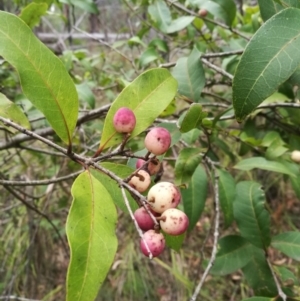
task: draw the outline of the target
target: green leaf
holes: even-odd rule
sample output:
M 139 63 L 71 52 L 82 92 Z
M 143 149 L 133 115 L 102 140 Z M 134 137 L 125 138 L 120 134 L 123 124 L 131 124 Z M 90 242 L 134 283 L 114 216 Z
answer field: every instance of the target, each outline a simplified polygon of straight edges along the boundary
M 190 182 L 189 181 L 193 175 L 197 167 L 200 163 L 202 159 L 201 153 L 201 149 L 199 148 L 185 148 L 180 151 L 180 152 L 175 164 L 175 184 L 178 185 L 184 184 L 188 182 Z
M 124 202 L 122 194 L 119 186 L 116 181 L 112 179 L 103 173 L 98 170 L 91 169 L 90 171 L 95 178 L 103 184 L 111 196 L 112 199 L 116 206 L 118 206 L 123 212 L 128 212 L 127 208 Z M 128 177 L 135 169 L 132 168 L 126 165 L 109 162 L 101 162 L 101 166 L 107 169 L 119 177 L 123 179 Z M 131 208 L 134 212 L 138 207 L 136 201 L 132 198 L 130 194 L 126 192 L 129 202 Z
M 286 174 L 295 177 L 296 175 L 289 169 L 283 164 L 281 162 L 271 161 L 268 160 L 262 157 L 251 157 L 253 158 L 248 158 L 240 161 L 239 163 L 234 166 L 234 168 L 246 171 L 251 170 L 255 168 L 259 168 L 259 169 L 271 171 Z
M 158 0 L 153 3 L 153 4 L 148 6 L 148 11 L 152 19 L 160 30 L 165 33 L 173 33 L 181 30 L 185 28 L 190 24 L 192 23 L 195 18 L 194 16 L 183 16 L 173 20 L 169 9 L 167 5 L 164 1 Z
M 264 193 L 259 184 L 254 182 L 249 181 L 245 181 L 237 184 L 236 189 L 236 197 L 233 204 L 234 214 L 235 219 L 237 223 L 242 236 L 254 245 L 258 247 L 263 249 L 269 246 L 271 240 L 270 233 L 270 216 L 268 212 L 264 207 L 265 203 L 265 198 Z
M 120 107 L 127 107 L 134 111 L 136 118 L 136 125 L 134 130 L 131 134 L 131 137 L 135 137 L 151 125 L 155 119 L 164 111 L 174 98 L 177 91 L 177 82 L 171 75 L 167 69 L 155 68 L 147 71 L 138 76 L 132 83 L 125 87 L 111 106 L 106 117 L 100 143 L 100 148 L 103 149 L 121 143 L 123 135 L 115 131 L 112 120 L 115 113 Z
M 286 255 L 296 260 L 300 261 L 300 232 L 294 231 L 290 231 L 292 232 L 288 232 L 282 233 L 272 238 L 272 246 L 280 251 Z
M 269 1 L 263 0 L 258 0 L 258 2 L 260 9 L 261 16 L 263 19 L 265 21 L 272 17 L 274 15 L 288 6 L 293 7 L 300 8 L 300 4 L 299 0 L 284 0 L 284 6 L 277 2 L 279 2 L 280 1 L 272 0 L 267 0 Z
M 299 285 L 299 280 L 295 274 L 290 270 L 283 266 L 277 266 L 273 268 L 275 268 L 275 272 L 279 275 L 279 277 L 281 280 L 284 286 L 287 285 Z M 293 268 L 292 265 L 291 268 Z
M 273 160 L 277 158 L 282 156 L 282 155 L 288 151 L 288 148 L 284 146 L 284 144 L 281 139 L 275 139 L 268 148 L 265 154 L 266 156 L 269 160 Z
M 220 204 L 222 211 L 224 215 L 224 219 L 225 227 L 228 227 L 232 222 L 234 218 L 233 213 L 233 203 L 235 196 L 235 183 L 234 179 L 229 172 L 220 169 L 219 171 L 218 169 L 219 177 L 219 196 Z
M 92 1 L 94 0 L 83 0 L 85 1 L 79 0 L 61 0 L 58 2 L 65 3 L 70 5 L 74 5 L 74 6 L 79 8 L 87 12 L 96 14 L 100 12 L 99 11 L 97 5 Z
M 95 97 L 91 89 L 87 83 L 85 82 L 82 83 L 77 85 L 76 84 L 76 89 L 79 97 L 80 99 L 88 104 L 91 109 L 94 109 L 95 107 Z
M 173 69 L 172 74 L 177 80 L 179 85 L 178 87 L 179 91 L 179 94 L 183 95 L 191 100 L 195 102 L 199 101 L 201 92 L 205 84 L 205 75 L 201 60 L 201 54 L 195 46 L 191 54 L 187 57 L 182 57 L 177 61 L 176 65 Z
M 246 266 L 242 268 L 242 270 L 249 285 L 254 291 L 256 295 L 267 297 L 273 297 L 278 294 L 277 289 L 272 273 L 266 260 L 265 254 L 263 250 L 260 250 L 254 247 L 250 260 Z
M 239 236 L 233 235 L 229 235 L 220 239 L 218 243 L 219 247 L 216 259 L 210 273 L 217 275 L 226 275 L 234 272 L 243 267 L 250 261 L 254 246 L 250 244 L 247 240 Z
M 147 49 L 140 55 L 139 61 L 140 63 L 143 67 L 156 60 L 159 59 L 159 55 L 156 50 L 152 47 L 151 47 Z
M 167 28 L 166 33 L 172 33 L 180 31 L 185 28 L 194 21 L 195 17 L 191 16 L 183 16 L 174 20 L 169 24 Z
M 189 219 L 189 226 L 188 231 L 192 230 L 198 221 L 203 211 L 207 196 L 208 186 L 208 181 L 206 173 L 203 167 L 200 164 L 196 169 L 187 188 L 185 189 L 181 189 L 182 199 L 184 207 L 184 211 L 187 215 Z
M 113 262 L 117 247 L 117 239 L 115 234 L 117 218 L 117 212 L 110 195 L 103 185 L 86 170 L 76 178 L 71 190 L 73 200 L 68 217 L 66 226 L 66 230 L 71 252 L 71 257 L 67 277 L 67 301 L 93 301 L 96 297 L 101 286 Z
M 280 84 L 287 80 L 296 70 L 300 63 L 300 53 L 298 50 L 300 47 L 300 9 L 288 8 L 281 11 L 270 19 L 263 25 L 259 29 L 248 44 L 241 58 L 236 71 L 233 82 L 233 104 L 237 120 L 241 121 L 269 96 L 276 91 Z
M 30 124 L 26 116 L 20 108 L 20 107 L 12 102 L 8 99 L 7 100 L 6 96 L 1 93 L 0 94 L 0 116 L 5 117 L 3 118 L 9 119 L 25 128 L 29 129 L 30 128 Z M 14 133 L 18 130 L 16 130 L 8 126 L 8 130 Z
M 182 133 L 186 133 L 196 128 L 198 128 L 201 126 L 202 122 L 202 121 L 207 115 L 207 113 L 202 111 L 202 105 L 200 104 L 192 104 L 184 116 L 182 121 L 180 125 L 180 130 Z
M 46 14 L 48 7 L 47 3 L 34 3 L 34 2 L 29 4 L 25 7 L 22 10 L 19 17 L 31 28 L 32 28 L 39 24 L 40 22 L 41 17 Z
M 166 33 L 168 29 L 168 26 L 171 24 L 172 20 L 171 14 L 169 9 L 167 5 L 164 1 L 160 0 L 156 0 L 153 4 L 148 6 L 148 12 L 153 20 L 161 31 Z
M 159 116 L 160 117 L 166 117 L 171 115 L 175 113 L 176 111 L 176 102 L 174 98 L 169 105 L 167 107 Z
M 54 130 L 63 141 L 71 145 L 72 134 L 76 126 L 78 111 L 78 99 L 76 90 L 73 81 L 65 69 L 62 62 L 44 45 L 38 40 L 27 25 L 22 20 L 15 16 L 6 12 L 0 11 L 0 55 L 17 69 L 20 78 L 23 91 L 26 96 L 33 104 L 38 109 L 43 113 Z
M 177 235 L 178 236 L 170 235 L 163 233 L 165 238 L 166 246 L 176 251 L 177 252 L 179 252 L 180 249 L 184 240 L 185 236 L 185 234 Z
M 235 18 L 236 12 L 236 5 L 233 0 L 209 0 L 211 1 L 203 0 L 198 0 L 197 3 L 200 9 L 205 9 L 217 18 L 224 20 L 227 25 L 231 26 Z

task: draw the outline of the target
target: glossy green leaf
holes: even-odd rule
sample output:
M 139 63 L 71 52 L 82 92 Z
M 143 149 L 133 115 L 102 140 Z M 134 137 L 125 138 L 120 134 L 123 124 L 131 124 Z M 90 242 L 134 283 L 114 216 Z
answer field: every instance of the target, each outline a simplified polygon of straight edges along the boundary
M 178 236 L 170 235 L 169 235 L 165 233 L 164 234 L 166 245 L 166 246 L 176 251 L 177 252 L 179 252 L 180 249 L 184 240 L 185 236 L 185 234 L 177 235 Z
M 234 168 L 246 171 L 251 170 L 257 168 L 264 170 L 265 170 L 286 174 L 295 177 L 295 174 L 283 164 L 281 162 L 273 161 L 268 160 L 263 157 L 251 157 L 253 158 L 248 158 L 240 161 L 239 163 L 234 166 Z
M 253 244 L 259 248 L 265 248 L 269 246 L 271 240 L 270 233 L 270 216 L 268 212 L 265 208 L 265 196 L 263 191 L 258 183 L 249 181 L 245 181 L 237 184 L 236 189 L 236 197 L 233 204 L 234 214 L 235 219 L 237 223 L 242 237 L 243 237 Z
M 78 112 L 78 96 L 73 81 L 65 69 L 62 62 L 44 45 L 38 40 L 27 25 L 22 20 L 15 16 L 6 12 L 0 11 L 0 55 L 17 69 L 20 78 L 23 91 L 26 96 L 34 105 L 38 109 L 43 113 L 54 130 L 61 139 L 65 142 L 71 144 L 72 135 L 76 125 Z
M 169 9 L 167 5 L 164 1 L 160 0 L 157 0 L 152 4 L 148 6 L 148 11 L 152 19 L 156 24 L 161 31 L 163 32 L 167 32 L 167 30 L 170 23 L 171 25 L 172 19 L 171 14 Z
M 185 28 L 190 24 L 192 23 L 195 18 L 196 17 L 190 16 L 183 16 L 173 20 L 169 9 L 167 5 L 164 1 L 160 0 L 157 0 L 152 4 L 148 6 L 148 11 L 152 19 L 160 30 L 165 33 L 173 33 L 181 30 Z
M 195 171 L 202 159 L 201 153 L 201 149 L 199 148 L 185 148 L 180 151 L 180 152 L 175 164 L 175 184 L 178 185 L 184 184 L 189 182 Z
M 202 122 L 202 121 L 207 115 L 207 113 L 202 111 L 202 105 L 200 104 L 192 104 L 184 116 L 182 121 L 180 125 L 180 130 L 182 133 L 186 133 L 192 130 L 201 126 Z
M 222 210 L 224 217 L 225 228 L 226 227 L 228 227 L 232 222 L 234 218 L 233 213 L 233 202 L 235 198 L 235 183 L 234 179 L 229 172 L 220 169 L 219 171 L 218 169 L 219 177 L 219 194 L 220 206 Z
M 253 251 L 254 246 L 250 244 L 247 240 L 239 236 L 233 235 L 229 235 L 220 239 L 218 243 L 219 248 L 216 259 L 210 273 L 217 275 L 226 275 L 234 272 L 243 267 L 248 263 L 251 258 L 251 255 Z
M 155 49 L 151 47 L 147 49 L 140 55 L 139 61 L 140 63 L 143 67 L 156 60 L 159 59 L 159 55 Z
M 199 129 L 194 129 L 186 133 L 182 134 L 182 140 L 186 142 L 188 145 L 189 143 L 189 145 L 194 143 L 199 139 L 201 132 Z
M 135 79 L 132 83 L 125 87 L 111 106 L 107 114 L 100 143 L 100 148 L 103 149 L 120 143 L 123 139 L 123 135 L 116 132 L 113 126 L 113 117 L 116 111 L 121 107 L 127 107 L 133 110 L 136 117 L 136 125 L 134 130 L 131 134 L 131 137 L 135 137 L 149 127 L 158 116 L 164 111 L 174 98 L 177 91 L 177 82 L 171 75 L 168 70 L 159 68 L 151 69 L 143 73 Z
M 273 141 L 268 148 L 265 154 L 266 158 L 270 160 L 273 160 L 280 157 L 289 150 L 288 149 L 288 148 L 284 146 L 286 144 L 282 143 L 282 141 L 281 139 L 277 139 Z
M 94 109 L 95 107 L 95 97 L 91 89 L 87 83 L 85 82 L 82 83 L 77 85 L 76 86 L 77 92 L 80 100 L 87 103 L 91 109 Z
M 189 226 L 188 231 L 190 231 L 194 228 L 200 217 L 203 211 L 207 196 L 208 186 L 208 181 L 206 173 L 203 167 L 200 164 L 196 169 L 187 188 L 185 189 L 181 189 L 182 199 L 184 207 L 184 211 L 189 218 Z
M 278 273 L 279 278 L 282 281 L 283 285 L 299 285 L 300 278 L 299 280 L 297 276 L 292 271 L 287 268 L 283 266 L 277 266 L 275 267 L 274 268 L 277 275 Z M 293 268 L 292 265 L 291 268 Z
M 269 1 L 263 0 L 258 0 L 258 2 L 260 9 L 261 16 L 263 19 L 265 21 L 272 17 L 274 15 L 288 6 L 293 7 L 300 8 L 300 4 L 299 0 L 284 0 L 284 6 L 280 4 L 278 0 L 267 0 Z
M 286 255 L 296 260 L 300 261 L 300 232 L 294 231 L 290 231 L 292 232 L 288 232 L 282 233 L 272 238 L 272 246 L 280 251 Z
M 250 260 L 246 266 L 242 268 L 243 273 L 250 287 L 254 290 L 255 294 L 260 296 L 267 297 L 273 297 L 278 295 L 277 289 L 272 273 L 266 260 L 265 253 L 264 251 L 259 249 L 255 248 L 251 255 Z
M 236 5 L 233 0 L 208 0 L 210 1 L 204 0 L 196 0 L 197 4 L 201 9 L 205 9 L 218 19 L 224 20 L 225 23 L 229 26 L 231 26 L 235 18 L 236 12 Z
M 300 63 L 300 53 L 298 50 L 300 47 L 300 9 L 288 8 L 271 17 L 264 25 L 262 25 L 248 44 L 241 58 L 236 71 L 233 82 L 233 104 L 237 120 L 241 121 L 269 96 L 276 91 L 280 84 L 287 80 L 296 70 Z
M 67 277 L 67 301 L 94 301 L 103 282 L 113 262 L 117 247 L 117 239 L 115 234 L 117 218 L 117 212 L 110 195 L 104 186 L 87 171 L 77 177 L 73 184 L 71 191 L 73 200 L 68 217 L 66 226 L 66 230 L 71 252 L 71 257 Z
M 175 67 L 173 68 L 172 75 L 177 79 L 178 83 L 179 94 L 180 94 L 195 102 L 199 101 L 201 92 L 205 84 L 205 75 L 201 60 L 200 61 L 201 54 L 195 46 L 191 54 L 187 57 L 181 57 L 177 62 Z
M 168 25 L 166 33 L 172 33 L 180 31 L 187 27 L 190 24 L 194 21 L 195 17 L 191 16 L 183 16 L 174 20 Z
M 32 28 L 39 24 L 40 22 L 41 17 L 46 14 L 48 7 L 47 3 L 36 3 L 32 2 L 22 9 L 21 13 L 19 17 L 31 28 Z
M 14 122 L 17 123 L 23 127 L 28 129 L 30 128 L 30 124 L 26 116 L 22 111 L 19 106 L 10 101 L 6 96 L 1 93 L 0 94 L 0 116 L 1 116 Z M 18 131 L 8 126 L 8 130 L 14 133 L 14 132 Z
M 127 208 L 124 201 L 120 188 L 116 181 L 112 179 L 108 176 L 98 170 L 92 170 L 91 168 L 91 172 L 94 177 L 103 184 L 111 196 L 112 199 L 116 206 L 118 206 L 123 212 L 128 212 Z M 132 168 L 126 165 L 109 162 L 101 162 L 100 165 L 113 173 L 122 179 L 127 178 L 135 169 Z M 128 192 L 127 195 L 131 209 L 134 211 L 139 207 L 136 202 Z
M 176 111 L 176 102 L 174 98 L 172 101 L 167 107 L 159 116 L 160 117 L 164 117 L 169 116 L 175 113 Z

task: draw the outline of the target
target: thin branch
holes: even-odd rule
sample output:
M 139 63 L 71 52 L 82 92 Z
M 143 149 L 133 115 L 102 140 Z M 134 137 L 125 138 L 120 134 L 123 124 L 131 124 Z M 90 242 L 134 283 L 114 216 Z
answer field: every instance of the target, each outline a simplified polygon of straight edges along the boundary
M 274 280 L 277 288 L 278 294 L 281 297 L 283 301 L 286 301 L 287 300 L 287 296 L 283 291 L 280 284 L 278 279 L 276 275 L 274 270 L 273 269 L 271 262 L 270 262 L 268 257 L 266 255 L 266 259 L 272 274 Z
M 203 63 L 205 65 L 217 72 L 225 76 L 231 80 L 233 80 L 233 75 L 227 72 L 223 69 L 214 64 L 213 64 L 203 57 L 201 57 L 201 60 Z M 175 66 L 176 64 L 176 62 L 168 62 L 170 63 L 160 64 L 161 69 L 162 68 L 170 68 Z
M 107 47 L 118 54 L 130 63 L 133 67 L 136 73 L 136 67 L 133 61 L 134 60 L 132 60 L 117 49 L 113 47 L 108 43 L 100 39 L 93 38 L 95 37 L 89 33 L 84 31 L 79 28 L 74 26 L 74 30 L 75 29 L 80 32 L 85 34 L 87 36 L 94 40 L 98 41 L 101 44 Z
M 85 166 L 92 166 L 98 170 L 102 171 L 104 173 L 117 182 L 120 186 L 124 186 L 129 192 L 137 197 L 144 204 L 148 204 L 146 197 L 141 194 L 133 188 L 128 184 L 126 183 L 119 177 L 109 170 L 96 163 L 95 160 L 99 160 L 99 158 L 88 158 L 79 155 L 75 153 L 69 153 L 67 149 L 61 147 L 49 140 L 45 138 L 40 136 L 33 132 L 7 119 L 0 116 L 0 121 L 2 121 L 6 126 L 10 126 L 25 134 L 30 136 L 54 148 L 68 157 L 73 160 L 79 162 Z
M 206 21 L 221 27 L 230 31 L 249 41 L 250 39 L 250 38 L 237 30 L 232 28 L 229 26 L 218 21 L 203 17 L 205 18 L 201 18 Z M 197 18 L 201 17 L 195 12 L 189 9 L 182 5 L 177 1 L 175 0 L 164 0 L 171 6 L 173 6 L 179 10 L 180 10 L 192 16 L 199 17 Z
M 65 157 L 64 155 L 59 152 L 55 152 L 39 148 L 32 147 L 21 145 L 17 147 L 21 148 L 19 149 L 26 150 L 34 152 L 37 152 L 41 154 L 42 153 L 48 155 L 63 157 Z
M 0 185 L 19 186 L 31 186 L 48 185 L 50 184 L 62 182 L 76 177 L 81 173 L 83 172 L 81 171 L 80 171 L 64 176 L 52 179 L 42 180 L 22 181 L 4 180 L 0 179 Z
M 206 278 L 209 272 L 212 267 L 216 257 L 217 251 L 217 247 L 219 235 L 219 224 L 220 214 L 219 193 L 219 176 L 216 168 L 217 162 L 212 161 L 212 160 L 207 157 L 205 157 L 205 161 L 210 165 L 213 173 L 214 179 L 214 195 L 215 209 L 216 217 L 215 215 L 214 232 L 214 236 L 213 247 L 210 259 L 208 264 L 194 292 L 194 293 L 190 299 L 190 301 L 196 301 L 197 298 L 200 292 Z
M 99 108 L 90 111 L 82 116 L 79 117 L 77 122 L 77 126 L 79 126 L 85 122 L 93 120 L 97 118 L 106 112 L 107 112 L 110 107 L 110 103 Z M 0 150 L 1 150 L 13 147 L 23 142 L 28 141 L 33 139 L 33 135 L 22 134 L 18 134 L 9 141 L 2 143 L 0 143 Z M 40 129 L 33 132 L 39 136 L 43 137 L 55 134 L 53 129 L 49 127 L 49 128 Z
M 208 58 L 208 59 L 210 58 L 225 57 L 229 56 L 242 54 L 245 51 L 242 49 L 238 50 L 236 50 L 224 52 L 214 53 L 210 53 L 202 54 L 201 57 L 204 58 Z
M 12 300 L 27 301 L 39 301 L 41 300 L 34 299 L 30 299 L 16 296 L 12 295 L 7 295 L 9 296 L 0 296 L 0 300 Z
M 224 57 L 230 56 L 238 54 L 242 54 L 244 50 L 237 50 L 233 51 L 224 52 L 214 53 L 209 53 L 203 54 L 202 53 L 201 58 L 207 59 L 211 58 Z M 175 66 L 176 64 L 176 62 L 167 62 L 169 63 L 164 63 L 159 65 L 160 68 L 170 68 Z
M 131 209 L 129 202 L 127 197 L 123 186 L 120 186 L 123 198 L 126 206 L 131 217 L 133 221 L 137 231 L 141 239 L 143 240 L 147 250 L 149 254 L 149 258 L 151 259 L 153 258 L 153 254 L 152 254 L 146 241 L 144 238 L 144 237 L 143 233 L 138 224 Z
M 233 80 L 233 75 L 227 72 L 223 69 L 219 67 L 214 64 L 213 64 L 204 58 L 201 58 L 201 60 L 203 63 L 204 64 L 210 68 L 214 70 L 222 75 L 227 77 L 231 80 Z

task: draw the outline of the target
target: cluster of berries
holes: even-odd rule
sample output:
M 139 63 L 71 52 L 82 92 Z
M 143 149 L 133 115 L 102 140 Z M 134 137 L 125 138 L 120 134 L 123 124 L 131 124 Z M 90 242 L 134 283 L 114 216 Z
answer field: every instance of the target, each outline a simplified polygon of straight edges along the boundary
M 163 230 L 166 234 L 173 235 L 179 235 L 183 233 L 187 230 L 189 223 L 187 215 L 183 212 L 176 208 L 180 202 L 181 196 L 179 189 L 174 184 L 167 182 L 159 182 L 150 188 L 147 197 L 147 207 L 141 207 L 135 211 L 134 216 L 139 226 L 144 232 L 143 237 L 140 242 L 140 248 L 143 254 L 149 257 L 149 250 L 154 257 L 161 254 L 165 247 L 165 239 L 160 230 Z M 155 127 L 150 130 L 146 136 L 144 142 L 146 149 L 155 156 L 146 159 L 138 159 L 136 165 L 137 170 L 129 181 L 129 185 L 141 193 L 146 191 L 151 186 L 151 177 L 159 172 L 161 168 L 161 162 L 155 157 L 163 154 L 169 149 L 171 142 L 171 135 L 167 129 L 160 127 Z M 115 113 L 113 121 L 114 126 L 117 132 L 124 133 L 129 133 L 133 131 L 136 123 L 136 119 L 133 111 L 128 108 L 122 107 Z

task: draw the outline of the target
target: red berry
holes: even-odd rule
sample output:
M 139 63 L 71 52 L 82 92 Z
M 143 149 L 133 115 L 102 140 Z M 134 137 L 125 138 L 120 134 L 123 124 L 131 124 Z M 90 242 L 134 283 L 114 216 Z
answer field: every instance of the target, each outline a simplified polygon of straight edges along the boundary
M 145 168 L 144 169 L 148 171 L 150 175 L 154 175 L 158 173 L 160 169 L 161 165 L 161 163 L 157 158 L 152 158 L 146 165 L 145 164 L 146 162 L 146 161 L 142 159 L 138 159 L 136 163 L 136 168 L 138 169 L 142 167 L 144 164 L 145 166 Z
M 187 230 L 189 224 L 189 220 L 187 216 L 184 212 L 180 210 L 175 208 L 165 210 L 161 216 L 160 225 L 162 230 L 166 233 L 170 235 L 179 235 L 183 233 Z
M 160 182 L 151 187 L 151 188 L 148 193 L 147 198 L 150 208 L 154 211 L 158 213 L 161 213 L 170 208 L 174 208 L 177 207 L 181 199 L 181 195 L 179 190 L 174 184 L 167 182 Z
M 160 255 L 163 251 L 165 247 L 165 241 L 164 236 L 160 233 L 155 232 L 155 230 L 148 230 L 148 231 L 144 233 L 143 238 L 140 242 L 140 248 L 142 252 L 145 256 L 149 256 L 150 255 L 145 244 L 145 242 L 146 242 L 149 249 L 153 256 L 154 257 L 156 257 Z
M 144 231 L 146 231 L 154 228 L 155 223 L 154 222 L 147 211 L 144 207 L 140 207 L 134 212 L 134 216 L 140 228 Z
M 150 152 L 156 155 L 161 155 L 165 153 L 169 148 L 171 143 L 171 137 L 170 132 L 166 129 L 161 127 L 157 127 L 152 129 L 151 129 L 147 135 L 146 136 L 144 142 L 145 146 L 148 150 Z
M 117 132 L 122 133 L 129 133 L 133 131 L 135 127 L 136 123 L 136 118 L 133 111 L 130 109 L 125 107 L 121 107 L 123 108 L 118 109 L 113 118 L 113 125 Z

